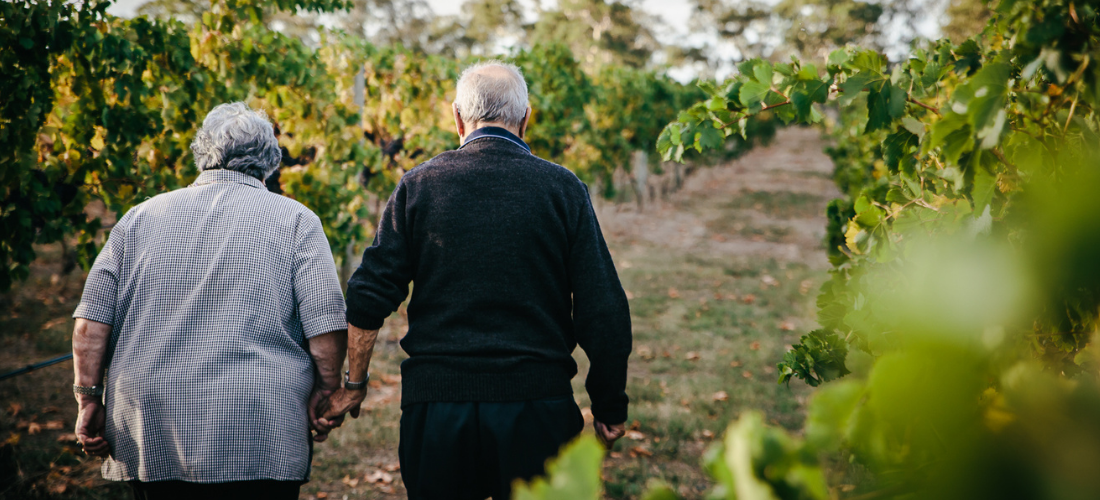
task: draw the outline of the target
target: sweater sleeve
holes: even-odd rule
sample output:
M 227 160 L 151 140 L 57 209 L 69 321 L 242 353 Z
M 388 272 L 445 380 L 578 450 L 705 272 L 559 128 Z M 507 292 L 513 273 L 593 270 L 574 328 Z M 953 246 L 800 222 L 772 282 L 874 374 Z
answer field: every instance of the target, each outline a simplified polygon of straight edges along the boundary
M 361 264 L 349 281 L 347 291 L 347 322 L 359 328 L 371 330 L 380 328 L 386 319 L 407 297 L 412 276 L 412 269 L 408 242 L 410 237 L 406 223 L 406 186 L 402 180 L 389 199 L 376 232 L 374 242 L 364 253 Z
M 573 320 L 576 339 L 590 360 L 590 367 L 586 381 L 586 387 L 592 402 L 592 412 L 595 419 L 606 424 L 618 424 L 626 421 L 628 401 L 626 393 L 627 361 L 632 349 L 632 336 L 629 306 L 588 196 L 585 196 L 571 248 L 568 265 L 573 298 Z

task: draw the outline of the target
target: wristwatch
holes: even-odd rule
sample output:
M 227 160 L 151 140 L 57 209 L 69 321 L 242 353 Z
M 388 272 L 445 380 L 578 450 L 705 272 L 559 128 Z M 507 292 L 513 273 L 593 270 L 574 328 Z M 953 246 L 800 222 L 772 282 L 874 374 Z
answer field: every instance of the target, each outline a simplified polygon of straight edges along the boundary
M 350 371 L 345 371 L 345 376 L 344 389 L 352 391 L 359 391 L 365 389 L 370 378 L 369 372 L 366 374 L 366 378 L 360 382 L 350 382 Z
M 73 385 L 73 390 L 74 394 L 82 395 L 97 396 L 102 396 L 104 393 L 104 388 L 100 386 L 96 386 L 86 387 L 77 385 Z

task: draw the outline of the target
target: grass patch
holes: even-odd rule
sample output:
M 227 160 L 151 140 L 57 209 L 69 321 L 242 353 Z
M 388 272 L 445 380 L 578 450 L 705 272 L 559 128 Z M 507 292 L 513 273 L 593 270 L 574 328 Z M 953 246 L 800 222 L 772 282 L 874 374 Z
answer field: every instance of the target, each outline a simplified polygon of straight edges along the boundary
M 808 193 L 788 191 L 777 191 L 773 192 L 744 190 L 729 201 L 724 207 L 735 210 L 755 210 L 773 218 L 785 219 L 800 218 L 810 218 L 820 216 L 822 207 L 828 200 L 818 195 Z

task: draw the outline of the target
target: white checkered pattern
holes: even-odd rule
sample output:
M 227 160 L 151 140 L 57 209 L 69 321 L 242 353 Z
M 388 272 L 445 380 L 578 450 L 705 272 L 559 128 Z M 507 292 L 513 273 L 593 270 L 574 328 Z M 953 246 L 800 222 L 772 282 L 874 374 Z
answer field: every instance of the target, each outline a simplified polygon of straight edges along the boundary
M 314 368 L 305 339 L 346 327 L 344 301 L 330 249 L 318 217 L 295 200 L 267 192 L 262 181 L 234 171 L 213 170 L 203 172 L 192 186 L 155 197 L 133 208 L 117 223 L 88 276 L 82 299 L 73 316 L 113 325 L 107 356 L 109 361 L 106 379 L 107 438 L 113 454 L 103 465 L 103 477 L 112 480 L 179 480 L 204 483 L 267 479 L 308 480 L 311 454 L 306 406 L 314 379 Z

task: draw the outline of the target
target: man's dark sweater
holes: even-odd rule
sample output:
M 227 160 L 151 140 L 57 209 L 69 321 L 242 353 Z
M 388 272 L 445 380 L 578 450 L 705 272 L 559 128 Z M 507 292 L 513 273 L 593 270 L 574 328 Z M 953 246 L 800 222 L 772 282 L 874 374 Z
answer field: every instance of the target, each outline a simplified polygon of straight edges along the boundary
M 531 155 L 519 139 L 500 128 L 478 137 L 468 140 L 462 148 L 442 154 L 405 173 L 389 200 L 372 246 L 366 250 L 362 263 L 348 283 L 348 322 L 362 329 L 377 329 L 407 296 L 410 281 L 415 283 L 408 308 L 409 330 L 400 344 L 410 357 L 402 363 L 402 405 L 442 401 L 521 401 L 573 394 L 570 380 L 578 371 L 571 354 L 578 343 L 592 362 L 586 382 L 595 419 L 611 425 L 627 419 L 626 372 L 632 341 L 628 304 L 590 202 L 586 186 L 569 170 Z

